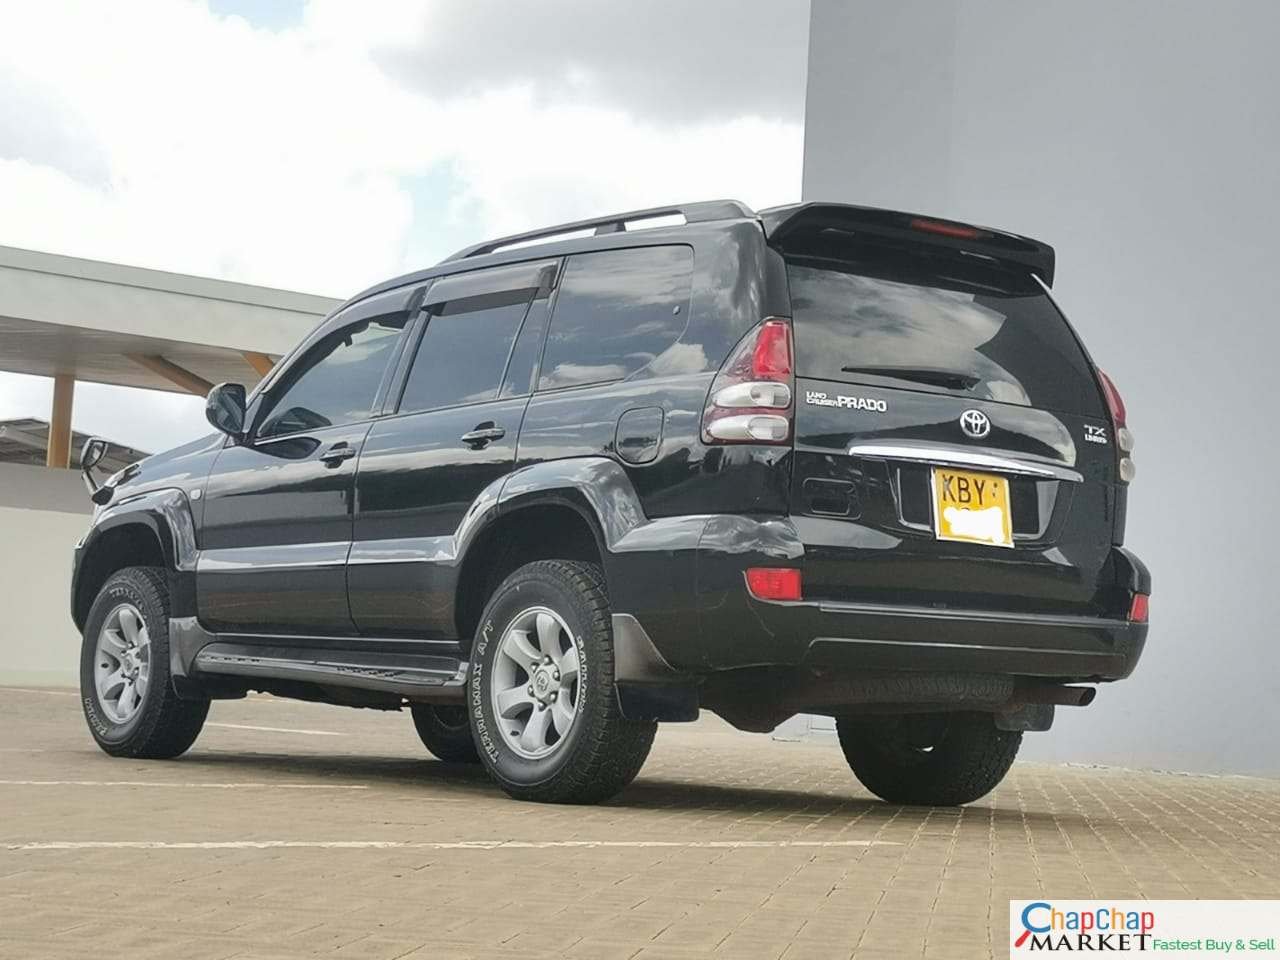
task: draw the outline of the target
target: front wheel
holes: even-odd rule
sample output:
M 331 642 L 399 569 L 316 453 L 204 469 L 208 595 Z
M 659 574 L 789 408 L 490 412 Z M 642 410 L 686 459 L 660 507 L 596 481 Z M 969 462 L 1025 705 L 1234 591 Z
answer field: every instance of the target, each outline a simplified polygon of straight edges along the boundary
M 857 779 L 874 794 L 891 803 L 938 806 L 954 806 L 974 801 L 994 789 L 1008 772 L 1020 747 L 1022 732 L 997 729 L 990 715 L 975 713 L 938 713 L 909 715 L 844 717 L 837 720 L 837 731 L 842 750 Z
M 169 681 L 169 596 L 164 571 L 150 567 L 131 567 L 113 573 L 99 592 L 85 620 L 80 667 L 81 703 L 91 733 L 102 751 L 114 756 L 155 759 L 170 759 L 184 753 L 199 736 L 209 708 L 209 700 L 180 700 Z
M 468 685 L 468 711 L 482 762 L 495 781 L 516 799 L 565 803 L 595 803 L 614 795 L 635 778 L 649 753 L 657 723 L 628 720 L 622 715 L 615 692 L 610 605 L 599 566 L 575 561 L 546 560 L 523 565 L 502 583 L 487 603 L 473 647 Z

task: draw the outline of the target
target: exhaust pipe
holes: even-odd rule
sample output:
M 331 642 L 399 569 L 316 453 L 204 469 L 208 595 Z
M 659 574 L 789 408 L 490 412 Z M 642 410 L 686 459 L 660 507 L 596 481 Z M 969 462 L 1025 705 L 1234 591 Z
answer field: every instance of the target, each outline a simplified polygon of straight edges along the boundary
M 1021 683 L 1016 686 L 1010 704 L 1047 704 L 1083 707 L 1093 702 L 1097 693 L 1096 687 L 1088 687 L 1038 683 Z

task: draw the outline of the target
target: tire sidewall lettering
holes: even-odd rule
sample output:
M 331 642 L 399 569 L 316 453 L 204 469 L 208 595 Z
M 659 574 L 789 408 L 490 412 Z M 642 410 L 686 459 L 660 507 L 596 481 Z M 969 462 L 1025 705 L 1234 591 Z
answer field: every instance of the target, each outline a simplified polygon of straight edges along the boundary
M 475 738 L 479 743 L 481 748 L 495 764 L 499 761 L 500 753 L 486 716 L 484 700 L 484 693 L 486 670 L 485 656 L 492 643 L 494 631 L 494 622 L 492 616 L 486 618 L 476 638 L 470 669 L 469 698 L 470 714 L 475 725 Z
M 156 626 L 149 598 L 133 585 L 122 580 L 114 580 L 107 583 L 94 602 L 86 621 L 81 654 L 81 703 L 86 720 L 97 739 L 114 744 L 126 742 L 143 723 L 152 709 L 154 685 L 167 682 L 167 623 L 163 633 Z M 115 723 L 106 716 L 97 696 L 94 665 L 97 653 L 97 640 L 107 614 L 120 603 L 131 603 L 142 615 L 151 639 L 152 683 L 139 710 L 124 724 Z
M 469 672 L 468 711 L 474 725 L 475 738 L 493 770 L 504 779 L 528 784 L 542 782 L 555 775 L 575 751 L 587 713 L 593 707 L 589 674 L 589 658 L 586 648 L 589 639 L 581 629 L 582 615 L 571 594 L 566 596 L 564 589 L 539 580 L 514 583 L 498 591 L 488 603 L 480 628 L 477 632 Z M 578 658 L 579 679 L 578 686 L 579 708 L 578 719 L 569 735 L 569 741 L 549 756 L 535 760 L 520 757 L 508 748 L 495 726 L 498 721 L 489 702 L 488 672 L 499 653 L 500 640 L 507 627 L 521 610 L 534 605 L 542 605 L 554 610 L 564 618 L 573 636 Z

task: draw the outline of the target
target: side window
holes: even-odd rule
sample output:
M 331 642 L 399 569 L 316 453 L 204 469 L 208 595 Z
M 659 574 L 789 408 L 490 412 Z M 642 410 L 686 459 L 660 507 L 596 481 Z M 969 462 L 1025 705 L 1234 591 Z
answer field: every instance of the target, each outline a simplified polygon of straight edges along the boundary
M 605 251 L 571 256 L 560 285 L 544 353 L 539 390 L 622 379 L 647 366 L 675 344 L 687 326 L 693 259 L 692 249 L 686 246 L 665 246 Z
M 535 379 L 549 316 L 549 298 L 542 297 L 531 304 L 512 351 L 500 395 L 504 398 L 529 395 L 536 387 Z
M 301 361 L 298 372 L 291 371 L 278 396 L 270 401 L 270 407 L 257 432 L 258 437 L 266 438 L 356 422 L 368 418 L 391 355 L 406 321 L 403 313 L 391 316 L 364 320 L 336 331 L 314 346 Z
M 526 289 L 471 297 L 433 306 L 409 373 L 399 408 L 400 413 L 424 411 L 493 399 L 497 396 L 512 346 L 527 311 L 533 291 Z

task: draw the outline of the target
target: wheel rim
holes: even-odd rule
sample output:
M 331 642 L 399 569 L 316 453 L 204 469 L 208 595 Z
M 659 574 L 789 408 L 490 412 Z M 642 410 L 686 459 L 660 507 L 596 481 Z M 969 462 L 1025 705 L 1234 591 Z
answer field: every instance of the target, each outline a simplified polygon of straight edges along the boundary
M 108 718 L 116 723 L 126 723 L 139 711 L 149 686 L 151 663 L 150 640 L 145 622 L 139 610 L 133 604 L 123 603 L 111 610 L 104 622 L 97 639 L 94 664 L 95 684 L 99 705 Z
M 564 620 L 551 609 L 539 606 L 526 609 L 515 616 L 502 634 L 491 675 L 490 694 L 496 722 L 508 747 L 525 759 L 541 759 L 553 753 L 566 741 L 580 710 L 579 655 L 576 641 Z

